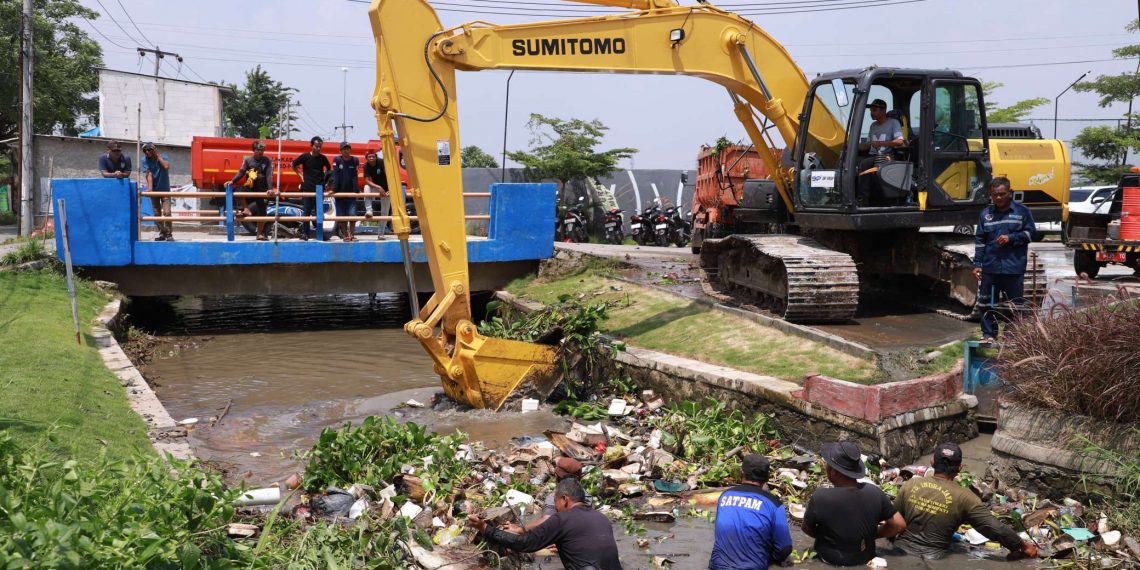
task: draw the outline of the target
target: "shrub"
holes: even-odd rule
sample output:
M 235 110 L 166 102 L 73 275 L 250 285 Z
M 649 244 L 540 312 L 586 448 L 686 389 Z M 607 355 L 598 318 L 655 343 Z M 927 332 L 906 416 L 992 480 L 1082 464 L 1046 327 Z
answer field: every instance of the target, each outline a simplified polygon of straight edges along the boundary
M 0 265 L 7 266 L 14 266 L 46 258 L 50 256 L 40 239 L 30 239 L 23 242 L 20 247 L 4 255 L 0 261 Z
M 466 441 L 462 434 L 443 436 L 433 433 L 413 422 L 400 424 L 389 416 L 382 417 L 370 416 L 357 428 L 347 424 L 338 430 L 324 429 L 311 450 L 300 457 L 309 459 L 303 482 L 306 489 L 313 491 L 324 491 L 327 486 L 347 487 L 355 483 L 367 484 L 378 488 L 392 483 L 404 464 L 415 468 L 415 475 L 421 478 L 427 498 L 424 503 L 433 504 L 437 499 L 450 497 L 470 472 L 470 466 L 457 456 L 459 446 Z
M 1134 421 L 1140 412 L 1140 351 L 1135 347 L 1140 335 L 1140 301 L 1128 298 L 1114 302 L 1106 301 L 1084 310 L 1061 310 L 1050 318 L 1036 316 L 1024 318 L 1008 326 L 998 358 L 1000 376 L 1011 387 L 1013 398 L 1029 406 L 1050 409 L 1117 422 Z
M 156 456 L 143 456 L 123 461 L 111 460 L 105 455 L 95 462 L 59 461 L 39 446 L 21 450 L 7 433 L 0 432 L 0 568 L 81 568 L 206 567 L 217 561 L 243 558 L 238 546 L 227 538 L 225 526 L 234 516 L 233 502 L 239 491 L 226 489 L 219 477 L 178 461 L 168 464 Z

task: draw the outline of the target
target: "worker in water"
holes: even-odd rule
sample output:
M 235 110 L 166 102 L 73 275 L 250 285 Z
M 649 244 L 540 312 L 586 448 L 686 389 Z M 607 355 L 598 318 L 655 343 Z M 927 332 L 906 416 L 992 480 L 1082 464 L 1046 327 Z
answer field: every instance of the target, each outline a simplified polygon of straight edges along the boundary
M 264 192 L 266 197 L 247 198 L 244 209 L 237 214 L 239 218 L 251 215 L 258 216 L 265 216 L 267 212 L 267 197 L 274 196 L 278 193 L 278 189 L 271 186 L 273 174 L 273 163 L 264 153 L 266 146 L 262 140 L 256 140 L 251 144 L 252 156 L 245 157 L 242 163 L 231 182 L 231 186 L 237 186 L 244 178 L 240 191 Z M 268 237 L 265 230 L 266 222 L 260 221 L 256 223 L 256 239 L 260 241 L 267 241 Z
M 959 485 L 955 479 L 961 468 L 963 455 L 960 447 L 954 443 L 943 443 L 936 447 L 933 457 L 934 477 L 915 477 L 904 483 L 895 500 L 895 505 L 905 520 L 907 526 L 895 541 L 895 546 L 903 552 L 930 560 L 944 558 L 950 552 L 954 534 L 962 523 L 968 523 L 985 537 L 996 540 L 1010 551 L 1007 558 L 1011 560 L 1038 556 L 1038 551 L 1033 542 L 1022 540 L 1014 530 L 998 521 L 979 497 L 970 490 Z
M 894 537 L 905 528 L 905 523 L 887 495 L 875 484 L 858 481 L 867 476 L 859 448 L 853 441 L 824 444 L 820 453 L 825 462 L 826 475 L 833 487 L 817 489 L 810 498 L 802 525 L 803 532 L 815 539 L 814 548 L 823 562 L 838 566 L 863 566 L 877 556 L 875 543 L 876 539 Z
M 107 152 L 101 155 L 99 159 L 99 167 L 102 177 L 107 178 L 129 178 L 132 171 L 132 162 L 130 158 L 122 152 L 120 142 L 111 140 L 106 143 Z
M 339 195 L 335 198 L 336 216 L 356 216 L 358 187 L 357 183 L 359 168 L 359 160 L 351 154 L 351 145 L 347 142 L 342 142 L 340 146 L 340 155 L 334 159 L 333 168 L 332 189 Z M 355 229 L 356 223 L 352 221 L 341 221 L 337 223 L 341 239 L 346 242 L 355 241 Z M 341 194 L 349 194 L 349 196 L 341 196 Z
M 554 494 L 556 513 L 535 528 L 518 533 L 505 530 L 494 526 L 474 515 L 469 517 L 468 524 L 481 533 L 487 542 L 501 545 L 520 552 L 533 552 L 552 545 L 556 546 L 558 554 L 564 568 L 568 570 L 622 570 L 611 521 L 604 515 L 586 505 L 585 491 L 575 478 L 565 478 L 557 484 Z
M 714 543 L 708 567 L 712 570 L 767 570 L 769 566 L 781 564 L 791 553 L 792 543 L 784 505 L 780 499 L 769 491 L 766 484 L 770 474 L 770 463 L 764 456 L 753 454 L 745 457 L 742 462 L 742 483 L 724 492 L 718 500 L 714 533 Z
M 867 142 L 860 144 L 860 151 L 869 155 L 860 162 L 858 169 L 860 175 L 859 182 L 860 194 L 859 198 L 862 204 L 870 203 L 877 178 L 874 172 L 867 172 L 890 159 L 892 149 L 901 147 L 905 145 L 901 125 L 898 120 L 888 116 L 886 102 L 882 99 L 874 99 L 868 107 L 872 121 L 869 126 Z
M 159 153 L 153 142 L 147 142 L 142 146 L 143 156 L 140 167 L 145 173 L 147 191 L 164 192 L 169 192 L 171 188 L 169 174 L 170 163 L 168 155 Z M 167 217 L 171 216 L 171 197 L 151 197 L 153 215 Z M 172 234 L 172 221 L 158 221 L 154 223 L 160 233 L 154 241 L 174 241 Z
M 310 142 L 311 146 L 310 151 L 299 156 L 292 162 L 292 167 L 297 176 L 303 179 L 299 189 L 303 192 L 315 192 L 318 185 L 323 185 L 327 174 L 332 168 L 328 160 L 321 152 L 323 141 L 320 136 L 313 136 Z M 312 216 L 317 206 L 315 197 L 303 198 L 303 216 Z M 311 223 L 306 221 L 301 224 L 300 239 L 308 241 Z
M 580 481 L 582 473 L 583 467 L 582 463 L 570 457 L 562 456 L 555 461 L 555 473 L 556 483 L 566 479 L 572 479 Z M 525 529 L 528 530 L 535 528 L 557 512 L 555 505 L 555 498 L 556 493 L 552 492 L 547 495 L 542 512 L 542 516 L 535 520 L 525 525 Z M 592 507 L 592 501 L 588 494 L 585 498 L 585 504 Z
M 990 184 L 992 204 L 982 211 L 976 226 L 975 237 L 974 273 L 979 282 L 979 304 L 982 308 L 981 325 L 983 341 L 995 342 L 998 334 L 997 317 L 1003 312 L 998 308 L 1001 297 L 1018 307 L 1024 305 L 1023 291 L 1028 255 L 1028 244 L 1034 239 L 1036 231 L 1032 214 L 1028 208 L 1013 200 L 1010 180 L 1005 177 L 995 177 Z
M 365 156 L 366 161 L 363 167 L 364 174 L 363 181 L 363 191 L 366 196 L 373 193 L 379 194 L 380 210 L 380 216 L 389 216 L 390 208 L 390 201 L 384 161 L 380 159 L 376 151 L 368 149 Z M 374 214 L 373 205 L 375 201 L 371 198 L 365 198 L 365 218 L 372 218 Z M 388 227 L 388 221 L 380 222 L 377 232 L 378 239 L 385 234 Z

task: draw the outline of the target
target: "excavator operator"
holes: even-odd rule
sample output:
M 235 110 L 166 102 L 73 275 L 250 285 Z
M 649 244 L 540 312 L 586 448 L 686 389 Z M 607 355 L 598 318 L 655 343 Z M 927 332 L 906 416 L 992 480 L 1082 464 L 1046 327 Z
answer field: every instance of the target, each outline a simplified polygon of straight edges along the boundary
M 874 99 L 868 107 L 872 121 L 869 128 L 868 142 L 860 144 L 860 152 L 868 152 L 869 156 L 861 160 L 858 170 L 860 174 L 859 193 L 860 202 L 866 204 L 872 198 L 877 179 L 874 175 L 877 170 L 874 167 L 890 159 L 891 150 L 905 145 L 901 124 L 898 120 L 888 117 L 886 102 L 882 99 Z

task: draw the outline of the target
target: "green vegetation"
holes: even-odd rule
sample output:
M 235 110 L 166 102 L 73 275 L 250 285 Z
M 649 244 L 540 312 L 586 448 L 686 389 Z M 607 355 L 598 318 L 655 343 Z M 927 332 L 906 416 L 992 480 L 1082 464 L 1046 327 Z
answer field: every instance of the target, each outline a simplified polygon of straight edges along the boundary
M 499 164 L 494 158 L 479 147 L 475 145 L 469 145 L 461 148 L 461 166 L 464 168 L 499 168 Z
M 103 65 L 102 50 L 97 42 L 91 39 L 80 20 L 96 21 L 101 15 L 100 11 L 85 7 L 77 0 L 36 0 L 33 25 L 34 53 L 33 83 L 35 107 L 33 132 L 74 136 L 88 127 L 99 110 L 98 100 L 95 95 L 98 88 L 98 71 Z M 20 49 L 21 2 L 2 0 L 0 6 L 0 51 L 2 55 L 4 80 L 0 85 L 0 119 L 0 139 L 12 138 L 18 134 L 21 109 L 19 105 L 18 56 Z M 11 173 L 12 163 L 0 164 L 0 173 Z
M 228 98 L 224 110 L 229 127 L 229 135 L 250 138 L 269 138 L 276 135 L 277 131 L 287 124 L 297 123 L 297 114 L 291 110 L 286 117 L 285 110 L 290 97 L 296 90 L 285 86 L 282 82 L 273 80 L 267 72 L 258 65 L 246 72 L 245 86 L 227 85 L 234 90 L 234 95 Z M 297 128 L 292 132 L 299 132 Z
M 769 416 L 761 413 L 747 414 L 738 409 L 728 409 L 727 404 L 710 397 L 704 402 L 686 402 L 678 406 L 671 406 L 664 415 L 652 419 L 650 423 L 663 431 L 662 444 L 666 449 L 673 449 L 688 462 L 684 472 L 672 474 L 683 478 L 695 473 L 699 481 L 719 484 L 738 472 L 739 459 L 730 459 L 728 454 L 737 448 L 743 448 L 732 455 L 736 458 L 749 453 L 765 454 L 778 442 L 779 433 L 768 424 Z
M 874 362 L 854 357 L 736 316 L 714 313 L 697 303 L 651 289 L 607 278 L 587 267 L 581 271 L 560 277 L 516 281 L 507 287 L 509 292 L 543 303 L 552 303 L 567 295 L 581 302 L 606 303 L 608 318 L 599 323 L 600 330 L 636 346 L 692 358 L 798 382 L 809 372 L 817 372 L 833 377 L 858 382 L 875 381 L 880 377 Z
M 53 272 L 0 272 L 0 367 L 0 388 L 6 396 L 0 399 L 0 429 L 22 445 L 44 445 L 52 452 L 86 460 L 99 456 L 104 448 L 114 459 L 150 450 L 144 423 L 130 408 L 118 380 L 103 364 L 88 331 L 92 319 L 108 300 L 108 296 L 87 282 L 77 281 L 77 296 L 84 344 L 76 345 L 66 284 L 63 277 Z
M 1019 101 L 1005 107 L 1000 107 L 992 93 L 1004 86 L 1001 82 L 983 81 L 982 86 L 986 101 L 985 105 L 988 124 L 1020 122 L 1034 109 L 1048 103 L 1052 100 L 1042 97 L 1038 97 Z
M 338 430 L 326 429 L 322 431 L 314 447 L 301 457 L 309 459 L 304 478 L 304 487 L 317 493 L 329 486 L 345 487 L 357 483 L 379 487 L 384 484 L 393 482 L 404 464 L 416 469 L 415 474 L 421 478 L 426 496 L 425 504 L 433 504 L 440 499 L 448 499 L 470 472 L 470 466 L 457 456 L 458 446 L 467 440 L 462 434 L 440 436 L 414 423 L 399 424 L 390 416 L 379 417 L 369 416 L 358 428 L 347 424 Z
M 0 225 L 13 225 L 17 224 L 19 220 L 14 212 L 8 211 L 2 211 L 0 214 Z M 0 167 L 0 172 L 3 172 L 2 167 Z
M 1099 97 L 1099 107 L 1106 108 L 1116 104 L 1127 105 L 1127 112 L 1119 118 L 1128 120 L 1126 124 L 1110 126 L 1105 125 L 1085 127 L 1072 141 L 1072 146 L 1093 161 L 1073 164 L 1079 168 L 1078 173 L 1090 182 L 1114 184 L 1129 170 L 1128 153 L 1140 150 L 1140 134 L 1137 130 L 1140 122 L 1134 123 L 1132 102 L 1140 93 L 1140 74 L 1126 72 L 1115 75 L 1099 75 L 1096 79 L 1076 84 L 1075 90 L 1081 92 L 1095 92 Z M 1113 56 L 1122 59 L 1133 59 L 1140 55 L 1140 44 L 1133 44 L 1114 49 Z M 1130 32 L 1140 31 L 1140 20 L 1132 20 L 1125 28 Z
M 22 242 L 17 249 L 10 251 L 0 259 L 0 266 L 15 266 L 34 261 L 45 259 L 55 259 L 46 249 L 42 240 L 38 239 L 27 239 L 25 240 L 19 240 Z
M 560 201 L 564 198 L 566 186 L 573 179 L 604 176 L 616 169 L 619 160 L 631 157 L 638 149 L 620 148 L 601 151 L 596 150 L 608 128 L 596 119 L 589 121 L 578 119 L 561 119 L 531 113 L 528 125 L 532 133 L 531 151 L 512 151 L 507 153 L 508 158 L 522 164 L 529 179 L 536 181 L 553 179 L 559 182 L 558 194 Z

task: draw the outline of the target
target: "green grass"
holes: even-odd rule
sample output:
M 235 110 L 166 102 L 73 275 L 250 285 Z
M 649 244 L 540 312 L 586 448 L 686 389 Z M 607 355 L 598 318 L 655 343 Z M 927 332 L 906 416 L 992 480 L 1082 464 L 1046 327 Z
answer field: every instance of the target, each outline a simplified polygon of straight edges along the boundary
M 94 458 L 105 445 L 109 454 L 119 457 L 150 449 L 144 422 L 128 405 L 124 390 L 116 378 L 103 364 L 89 332 L 93 319 L 110 298 L 86 282 L 77 281 L 77 295 L 83 345 L 76 345 L 65 279 L 55 272 L 0 272 L 0 395 L 0 430 L 11 434 L 19 445 L 28 446 L 44 443 L 54 452 L 79 458 Z
M 600 323 L 602 331 L 622 339 L 634 346 L 692 358 L 800 383 L 806 373 L 813 372 L 856 382 L 872 382 L 879 378 L 878 368 L 872 361 L 851 356 L 820 344 L 796 337 L 742 318 L 713 311 L 703 306 L 676 296 L 584 271 L 552 280 L 542 279 L 518 280 L 507 287 L 509 292 L 543 303 L 551 303 L 565 293 L 585 301 L 613 301 L 621 303 L 609 312 L 610 318 Z

